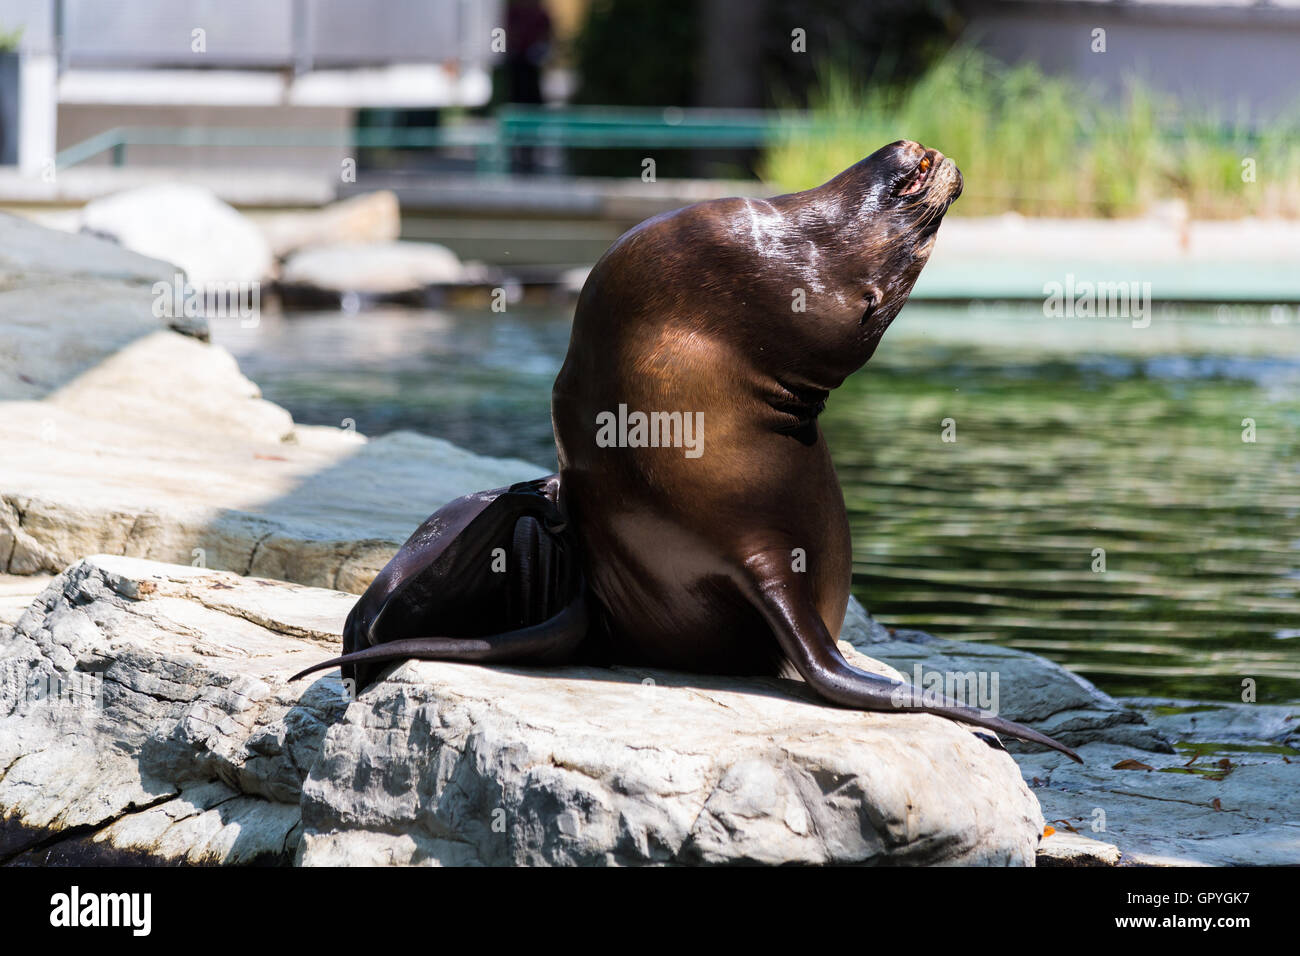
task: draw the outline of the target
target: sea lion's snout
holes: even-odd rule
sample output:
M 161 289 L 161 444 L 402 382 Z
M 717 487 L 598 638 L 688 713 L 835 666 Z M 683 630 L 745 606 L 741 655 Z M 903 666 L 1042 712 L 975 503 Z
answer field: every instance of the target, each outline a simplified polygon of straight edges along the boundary
M 927 148 L 917 142 L 903 140 L 892 145 L 899 171 L 894 193 L 898 197 L 908 197 L 913 201 L 924 200 L 926 204 L 951 203 L 960 195 L 963 185 L 963 179 L 955 163 L 937 149 Z

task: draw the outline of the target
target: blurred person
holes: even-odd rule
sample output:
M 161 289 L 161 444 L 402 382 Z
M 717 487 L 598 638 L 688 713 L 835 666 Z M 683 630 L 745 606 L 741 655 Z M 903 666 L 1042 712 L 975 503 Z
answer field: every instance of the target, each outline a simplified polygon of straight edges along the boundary
M 507 102 L 514 104 L 541 104 L 543 100 L 541 89 L 541 66 L 549 54 L 552 32 L 551 19 L 539 0 L 511 0 L 507 8 L 505 65 L 507 77 Z M 528 173 L 535 172 L 537 167 L 535 149 L 529 145 L 513 149 L 512 167 L 515 171 Z

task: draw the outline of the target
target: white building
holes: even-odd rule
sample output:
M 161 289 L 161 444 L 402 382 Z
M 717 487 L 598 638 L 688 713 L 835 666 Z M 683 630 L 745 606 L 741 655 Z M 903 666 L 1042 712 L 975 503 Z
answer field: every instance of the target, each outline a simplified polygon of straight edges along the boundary
M 10 158 L 27 175 L 46 169 L 57 152 L 112 127 L 223 128 L 319 131 L 322 144 L 337 141 L 352 128 L 358 107 L 423 108 L 483 105 L 491 96 L 492 31 L 503 24 L 502 0 L 386 0 L 378 4 L 349 0 L 0 0 L 0 36 L 21 28 L 19 68 L 7 75 L 0 57 L 0 129 L 10 129 Z M 132 164 L 276 166 L 321 165 L 342 153 L 342 147 L 205 147 L 202 152 L 177 145 L 131 146 Z M 19 76 L 16 94 L 5 75 Z M 90 162 L 110 162 L 106 153 Z

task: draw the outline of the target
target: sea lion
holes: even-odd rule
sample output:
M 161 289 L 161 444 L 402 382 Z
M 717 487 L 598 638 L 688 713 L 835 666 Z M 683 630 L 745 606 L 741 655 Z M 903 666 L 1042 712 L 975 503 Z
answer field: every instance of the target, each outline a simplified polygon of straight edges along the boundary
M 344 655 L 295 675 L 338 665 L 363 687 L 383 662 L 401 658 L 523 663 L 628 663 L 715 674 L 776 675 L 793 669 L 824 701 L 851 708 L 933 713 L 1044 745 L 1079 760 L 1075 752 L 1037 731 L 853 668 L 835 645 L 850 594 L 852 547 L 842 494 L 818 420 L 829 393 L 870 358 L 926 263 L 943 216 L 963 187 L 958 167 L 936 150 L 901 140 L 884 147 L 817 188 L 764 200 L 733 198 L 705 202 L 651 218 L 620 237 L 594 267 L 579 297 L 567 356 L 553 388 L 552 415 L 560 467 L 559 474 L 456 500 L 422 524 L 359 600 L 345 626 Z

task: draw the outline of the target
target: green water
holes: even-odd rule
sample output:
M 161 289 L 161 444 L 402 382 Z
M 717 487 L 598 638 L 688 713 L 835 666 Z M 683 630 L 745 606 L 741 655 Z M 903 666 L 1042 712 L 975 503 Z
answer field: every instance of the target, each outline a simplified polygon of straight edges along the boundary
M 1240 700 L 1243 678 L 1255 679 L 1260 701 L 1300 697 L 1300 325 L 1264 311 L 1219 316 L 1212 310 L 1166 314 L 1144 330 L 1122 321 L 1051 321 L 1032 311 L 992 313 L 916 310 L 888 335 L 875 361 L 837 393 L 824 421 L 854 526 L 856 592 L 884 621 L 970 640 L 987 640 L 1047 655 L 1117 694 Z M 956 442 L 942 441 L 943 419 L 954 421 Z M 1254 420 L 1254 442 L 1243 440 L 1246 418 Z
M 1254 680 L 1260 702 L 1300 700 L 1300 313 L 1249 308 L 1158 310 L 1147 329 L 1125 320 L 1044 318 L 1040 309 L 1015 307 L 941 308 L 913 303 L 902 313 L 869 366 L 832 395 L 822 422 L 840 473 L 853 528 L 856 593 L 883 622 L 971 640 L 986 640 L 1043 654 L 1090 678 L 1111 693 L 1240 700 L 1243 679 Z M 508 314 L 398 311 L 266 318 L 256 331 L 219 325 L 214 337 L 237 353 L 244 371 L 303 422 L 337 425 L 350 417 L 365 434 L 412 427 L 486 454 L 518 456 L 553 468 L 548 392 L 567 345 L 569 310 L 549 308 Z M 1254 420 L 1253 441 L 1243 441 L 1243 419 Z

